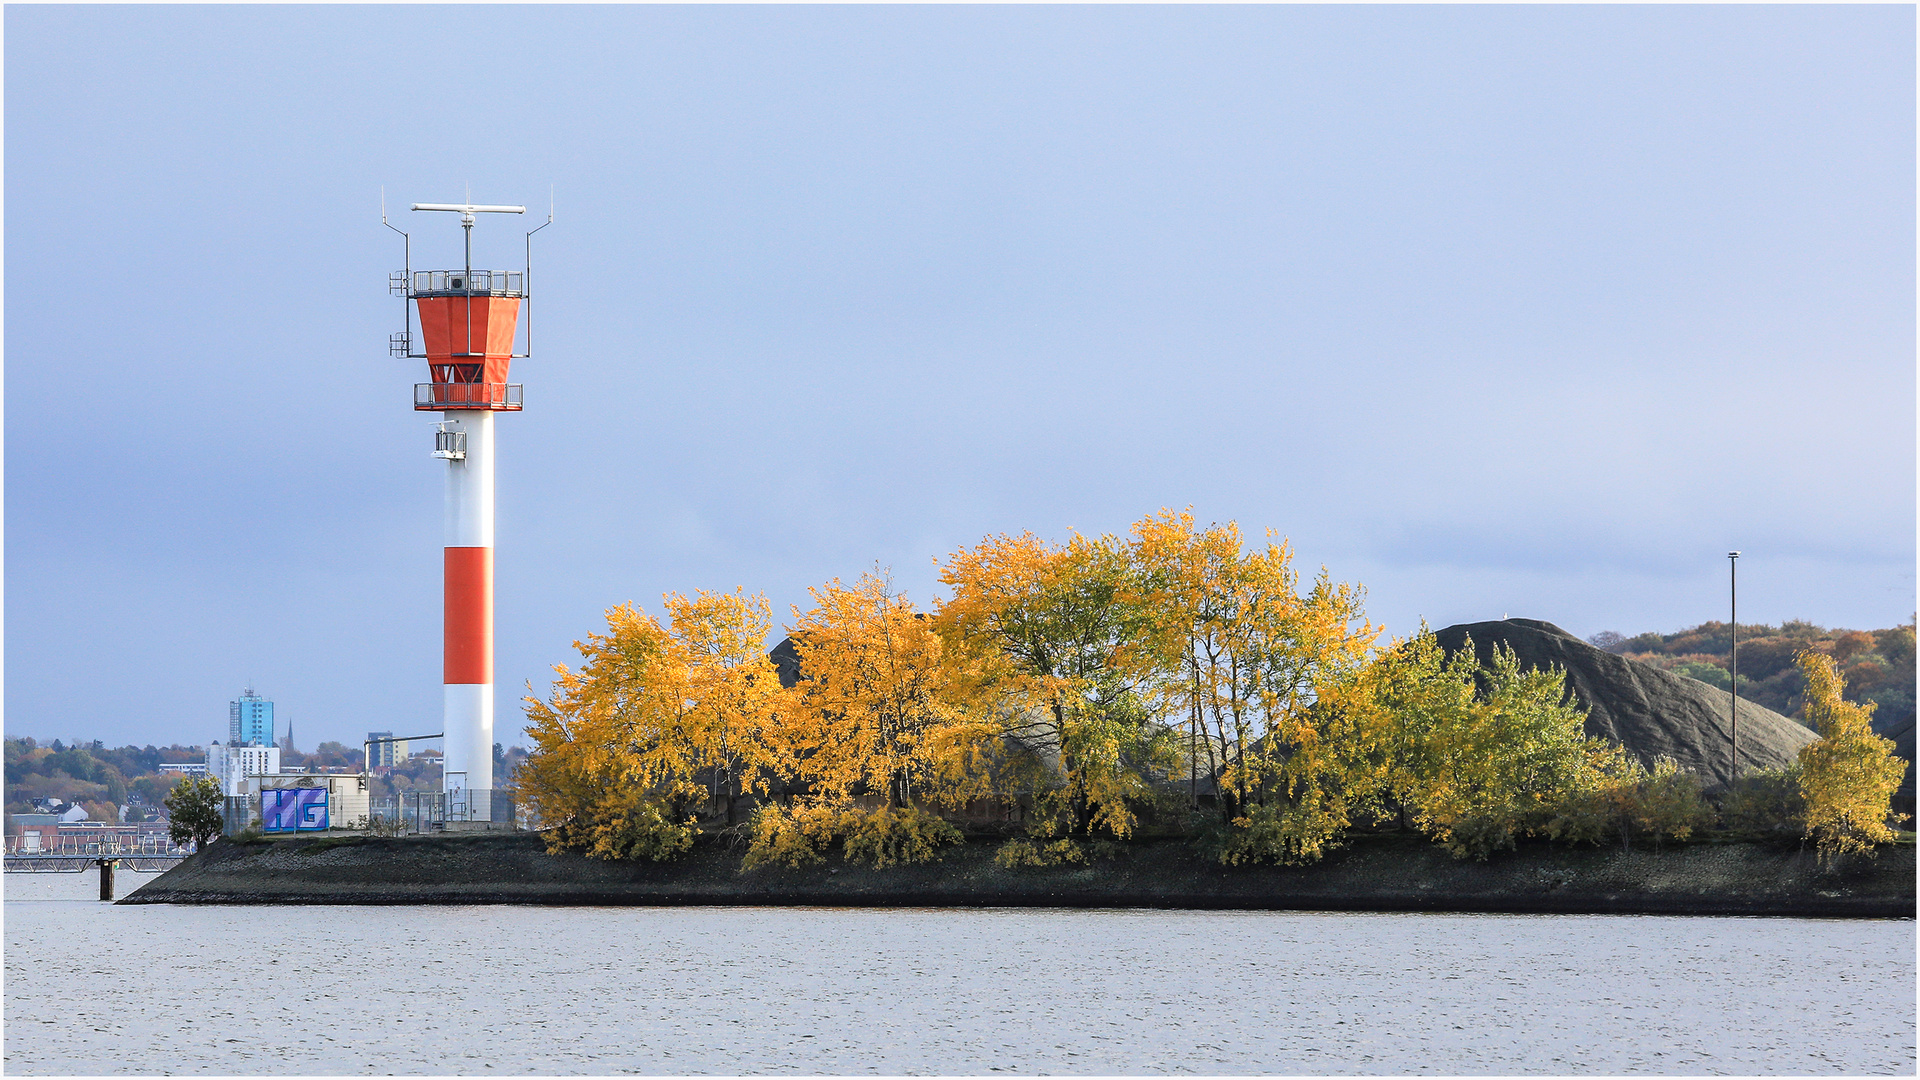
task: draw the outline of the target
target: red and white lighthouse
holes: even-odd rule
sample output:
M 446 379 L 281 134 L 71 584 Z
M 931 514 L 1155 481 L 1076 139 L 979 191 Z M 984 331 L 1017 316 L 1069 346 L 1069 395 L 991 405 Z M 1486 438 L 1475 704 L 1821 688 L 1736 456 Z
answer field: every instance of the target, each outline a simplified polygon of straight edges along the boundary
M 472 265 L 472 230 L 477 213 L 525 213 L 522 205 L 414 204 L 412 210 L 458 212 L 465 235 L 466 265 L 460 270 L 412 270 L 409 243 L 407 267 L 389 283 L 409 304 L 408 327 L 390 341 L 394 354 L 427 360 L 430 380 L 414 387 L 414 410 L 439 413 L 433 456 L 445 462 L 443 583 L 444 787 L 449 818 L 492 819 L 494 716 L 494 546 L 496 415 L 522 410 L 522 385 L 509 381 L 511 360 L 528 354 L 516 349 L 531 265 L 520 271 L 476 270 Z M 412 318 L 418 316 L 418 339 L 414 338 Z

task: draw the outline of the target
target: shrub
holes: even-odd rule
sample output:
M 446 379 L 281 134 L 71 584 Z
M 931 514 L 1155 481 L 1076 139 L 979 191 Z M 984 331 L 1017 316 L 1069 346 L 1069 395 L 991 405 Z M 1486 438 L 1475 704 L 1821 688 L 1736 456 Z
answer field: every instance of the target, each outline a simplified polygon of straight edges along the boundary
M 691 816 L 683 821 L 673 820 L 668 800 L 634 788 L 613 792 L 596 804 L 592 823 L 588 830 L 586 854 L 606 860 L 643 860 L 661 862 L 678 858 L 689 850 L 698 831 L 696 822 Z
M 1040 867 L 1087 862 L 1087 851 L 1083 846 L 1068 838 L 1055 839 L 1036 838 L 1010 840 L 996 851 L 996 861 L 1002 868 Z
M 1569 793 L 1559 800 L 1542 830 L 1549 839 L 1571 845 L 1585 844 L 1600 845 L 1615 835 L 1621 835 L 1622 820 L 1619 786 L 1617 782 L 1607 781 L 1582 788 Z
M 927 862 L 939 858 L 938 848 L 943 845 L 964 843 L 964 838 L 959 829 L 938 816 L 915 807 L 897 809 L 884 808 L 869 812 L 850 811 L 842 814 L 843 854 L 849 861 L 866 862 L 878 869 L 896 864 Z
M 749 870 L 765 864 L 775 864 L 795 868 L 824 861 L 823 853 L 833 840 L 838 824 L 838 811 L 824 806 L 799 803 L 791 806 L 764 805 L 756 809 L 748 824 L 749 848 L 743 860 L 742 869 Z
M 1699 778 L 1690 771 L 1683 769 L 1672 759 L 1664 756 L 1657 759 L 1653 770 L 1630 789 L 1631 801 L 1626 809 L 1634 827 L 1653 838 L 1656 848 L 1663 847 L 1665 839 L 1687 840 L 1696 829 L 1707 827 L 1713 820 L 1713 811 L 1702 794 Z
M 1347 814 L 1339 806 L 1319 799 L 1253 805 L 1244 816 L 1235 819 L 1226 835 L 1219 857 L 1223 864 L 1264 863 L 1298 865 L 1318 861 L 1328 852 L 1339 846 L 1339 838 L 1347 822 Z
M 964 836 L 945 819 L 918 807 L 882 807 L 873 811 L 815 803 L 761 806 L 747 825 L 747 855 L 740 865 L 744 872 L 771 863 L 785 867 L 802 867 L 826 861 L 826 851 L 838 839 L 844 859 L 881 869 L 902 863 L 925 863 L 939 858 L 939 847 L 965 842 Z
M 1495 811 L 1470 814 L 1455 820 L 1445 832 L 1435 838 L 1455 859 L 1472 857 L 1484 861 L 1495 851 L 1515 848 L 1519 835 L 1526 830 L 1519 814 L 1504 808 Z
M 1782 832 L 1800 834 L 1804 830 L 1806 815 L 1805 802 L 1800 790 L 1799 766 L 1795 764 L 1777 768 L 1756 771 L 1740 777 L 1721 794 L 1720 817 L 1724 827 L 1743 832 Z
M 876 868 L 936 860 L 940 846 L 965 842 L 960 830 L 937 815 L 915 807 L 868 810 L 797 802 L 791 806 L 765 806 L 757 810 L 748 827 L 749 847 L 742 866 L 747 870 L 770 863 L 796 868 L 822 862 L 828 847 L 839 840 L 845 860 L 866 863 Z
M 1553 806 L 1552 812 L 1537 830 L 1553 840 L 1574 844 L 1599 844 L 1616 835 L 1628 851 L 1635 833 L 1651 837 L 1658 849 L 1668 839 L 1684 840 L 1713 821 L 1713 810 L 1702 794 L 1698 778 L 1669 757 L 1659 757 L 1651 773 L 1620 751 L 1597 757 L 1595 770 L 1586 783 L 1562 796 Z

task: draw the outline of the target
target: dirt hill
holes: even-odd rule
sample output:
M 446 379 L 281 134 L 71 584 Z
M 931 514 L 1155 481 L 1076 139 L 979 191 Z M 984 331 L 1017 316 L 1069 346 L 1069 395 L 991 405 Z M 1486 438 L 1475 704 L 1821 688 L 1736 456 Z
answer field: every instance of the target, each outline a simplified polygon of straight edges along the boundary
M 1726 783 L 1729 768 L 1731 695 L 1692 678 L 1676 675 L 1605 651 L 1579 639 L 1552 623 L 1525 618 L 1452 625 L 1436 633 L 1441 646 L 1455 652 L 1471 638 L 1476 655 L 1485 663 L 1499 642 L 1508 645 L 1526 668 L 1558 667 L 1566 671 L 1569 694 L 1588 710 L 1587 733 L 1618 742 L 1647 764 L 1664 754 L 1697 773 L 1711 787 Z M 1738 706 L 1738 748 L 1742 772 L 1792 764 L 1800 748 L 1818 737 L 1801 723 L 1743 699 Z

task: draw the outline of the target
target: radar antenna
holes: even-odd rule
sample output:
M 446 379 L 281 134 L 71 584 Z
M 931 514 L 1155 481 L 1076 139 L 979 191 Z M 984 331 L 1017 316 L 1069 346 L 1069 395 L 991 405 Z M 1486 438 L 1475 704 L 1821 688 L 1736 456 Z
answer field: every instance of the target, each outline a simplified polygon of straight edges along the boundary
M 468 203 L 456 204 L 436 204 L 416 203 L 410 208 L 415 211 L 430 211 L 455 212 L 461 214 L 461 224 L 465 233 L 466 271 L 471 274 L 471 231 L 475 221 L 474 214 L 479 213 L 506 213 L 523 214 L 526 210 L 525 206 L 507 205 L 480 205 Z

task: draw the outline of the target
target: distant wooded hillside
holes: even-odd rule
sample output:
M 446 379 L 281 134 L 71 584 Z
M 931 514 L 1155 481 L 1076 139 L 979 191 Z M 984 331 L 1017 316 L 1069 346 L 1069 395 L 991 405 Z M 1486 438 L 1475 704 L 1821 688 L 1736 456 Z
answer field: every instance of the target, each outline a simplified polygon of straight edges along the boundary
M 1808 650 L 1832 656 L 1845 678 L 1845 698 L 1875 704 L 1874 728 L 1884 733 L 1912 729 L 1915 715 L 1915 623 L 1872 631 L 1829 629 L 1796 619 L 1779 625 L 1738 624 L 1739 696 L 1799 720 L 1806 683 L 1792 658 Z M 1723 690 L 1730 689 L 1729 649 L 1732 638 L 1728 623 L 1708 622 L 1669 635 L 1651 632 L 1629 637 L 1611 631 L 1593 635 L 1588 641 L 1608 651 L 1700 680 Z

